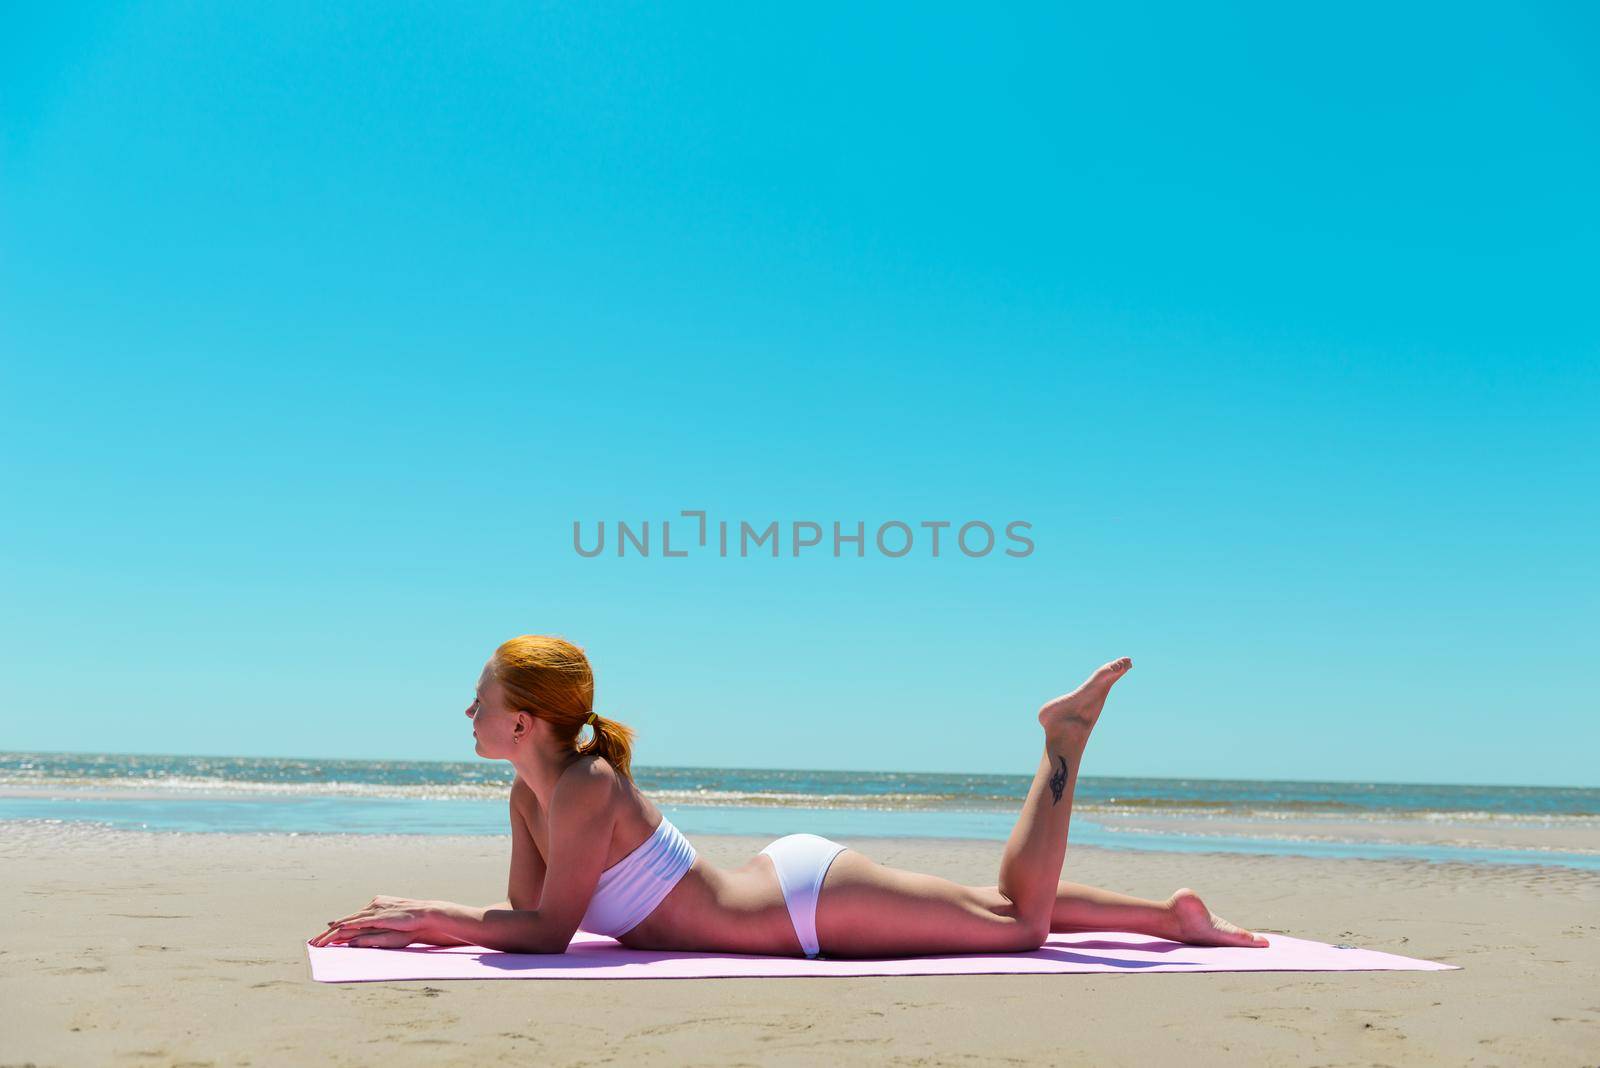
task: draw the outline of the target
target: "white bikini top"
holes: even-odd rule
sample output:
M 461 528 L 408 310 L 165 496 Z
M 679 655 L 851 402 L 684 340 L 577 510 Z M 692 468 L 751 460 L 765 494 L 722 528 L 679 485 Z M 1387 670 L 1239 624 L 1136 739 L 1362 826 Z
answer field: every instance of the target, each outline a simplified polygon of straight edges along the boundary
M 617 937 L 627 932 L 647 917 L 690 869 L 697 855 L 695 849 L 664 815 L 652 835 L 636 849 L 602 873 L 580 928 L 593 933 Z

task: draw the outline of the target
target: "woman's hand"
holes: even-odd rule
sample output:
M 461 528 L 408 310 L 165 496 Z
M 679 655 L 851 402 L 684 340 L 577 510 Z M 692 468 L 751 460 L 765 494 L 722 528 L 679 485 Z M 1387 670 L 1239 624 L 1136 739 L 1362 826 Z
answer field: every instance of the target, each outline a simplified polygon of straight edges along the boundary
M 330 921 L 326 930 L 311 939 L 309 944 L 313 946 L 340 944 L 369 948 L 400 948 L 416 942 L 427 942 L 433 934 L 432 928 L 448 903 L 388 896 L 377 896 L 364 908 L 338 920 Z

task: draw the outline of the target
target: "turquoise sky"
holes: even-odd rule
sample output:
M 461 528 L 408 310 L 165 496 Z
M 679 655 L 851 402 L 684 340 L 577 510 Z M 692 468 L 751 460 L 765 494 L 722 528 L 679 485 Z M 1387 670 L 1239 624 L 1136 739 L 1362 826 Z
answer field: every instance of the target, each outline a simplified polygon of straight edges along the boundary
M 1032 772 L 1039 705 L 1112 656 L 1133 656 L 1084 765 L 1097 774 L 1597 784 L 1599 450 L 1600 26 L 1588 4 L 1153 5 L 680 7 L 385 4 L 37 5 L 8 14 L 0 68 L 0 748 L 471 759 L 465 708 L 482 662 L 501 639 L 523 632 L 563 633 L 592 654 L 600 709 L 639 728 L 641 763 Z M 686 508 L 734 521 L 869 524 L 868 554 L 676 559 L 576 555 L 572 522 L 669 520 Z M 869 532 L 886 521 L 1031 522 L 1031 556 L 879 555 Z

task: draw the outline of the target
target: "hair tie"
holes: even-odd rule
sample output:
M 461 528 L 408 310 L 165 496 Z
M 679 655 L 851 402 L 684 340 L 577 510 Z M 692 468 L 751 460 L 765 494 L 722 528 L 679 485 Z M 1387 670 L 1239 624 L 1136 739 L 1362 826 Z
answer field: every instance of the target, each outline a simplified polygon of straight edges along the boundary
M 591 711 L 588 716 L 585 722 L 587 724 L 593 724 L 597 718 L 597 713 Z

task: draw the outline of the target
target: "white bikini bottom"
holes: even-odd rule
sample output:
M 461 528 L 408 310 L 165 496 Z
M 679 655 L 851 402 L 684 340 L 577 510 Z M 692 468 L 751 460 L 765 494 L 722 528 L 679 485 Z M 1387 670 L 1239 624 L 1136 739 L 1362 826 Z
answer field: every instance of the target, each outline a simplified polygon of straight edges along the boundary
M 816 905 L 825 875 L 835 857 L 847 847 L 823 837 L 807 833 L 798 833 L 779 838 L 760 851 L 772 859 L 794 930 L 807 957 L 817 957 L 819 950 L 815 922 Z

